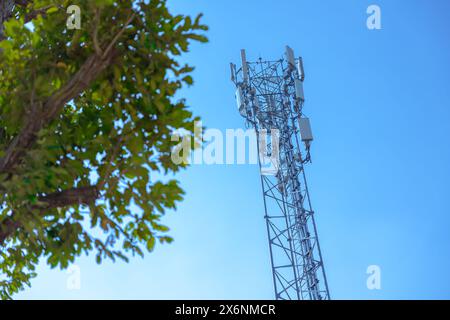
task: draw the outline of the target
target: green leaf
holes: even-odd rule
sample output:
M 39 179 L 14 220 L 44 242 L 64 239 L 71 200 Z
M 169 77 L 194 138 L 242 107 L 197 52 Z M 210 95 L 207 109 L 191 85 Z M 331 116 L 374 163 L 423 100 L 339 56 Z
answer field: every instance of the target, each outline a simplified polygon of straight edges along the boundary
M 147 240 L 147 244 L 146 246 L 148 251 L 150 252 L 154 250 L 155 243 L 155 239 L 152 235 L 148 241 Z

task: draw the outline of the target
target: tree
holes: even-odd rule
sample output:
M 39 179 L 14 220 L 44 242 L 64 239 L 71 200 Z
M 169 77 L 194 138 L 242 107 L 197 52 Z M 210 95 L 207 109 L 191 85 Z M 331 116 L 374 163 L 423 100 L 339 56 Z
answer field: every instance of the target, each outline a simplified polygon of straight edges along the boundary
M 171 151 L 176 145 L 170 138 L 175 131 L 183 130 L 187 135 L 193 135 L 193 123 L 197 120 L 189 110 L 184 99 L 175 100 L 180 88 L 193 83 L 191 66 L 179 63 L 179 55 L 188 51 L 191 41 L 207 42 L 203 33 L 208 28 L 201 23 L 201 14 L 194 19 L 189 16 L 170 14 L 165 0 L 138 1 L 132 0 L 50 0 L 2 0 L 0 7 L 0 288 L 0 297 L 9 298 L 29 284 L 39 259 L 44 258 L 50 266 L 64 268 L 82 253 L 94 253 L 99 264 L 104 258 L 128 260 L 129 256 L 142 255 L 144 250 L 152 251 L 157 242 L 163 243 L 172 241 L 160 219 L 167 209 L 174 209 L 184 194 L 177 181 L 169 178 L 157 180 L 153 175 L 170 176 L 186 166 L 171 162 Z M 65 12 L 74 3 L 80 8 L 81 29 L 70 29 L 67 20 L 79 18 Z

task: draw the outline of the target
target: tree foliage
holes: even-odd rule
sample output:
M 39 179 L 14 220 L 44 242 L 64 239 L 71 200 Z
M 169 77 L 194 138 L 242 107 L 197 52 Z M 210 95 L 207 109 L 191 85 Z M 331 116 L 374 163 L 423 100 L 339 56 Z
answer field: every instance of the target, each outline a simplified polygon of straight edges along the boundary
M 153 176 L 171 175 L 183 167 L 172 162 L 170 155 L 175 143 L 169 137 L 179 128 L 192 135 L 194 118 L 183 99 L 178 100 L 174 97 L 183 86 L 192 84 L 192 67 L 180 63 L 179 55 L 188 51 L 191 41 L 206 42 L 203 32 L 207 29 L 197 17 L 170 14 L 165 0 L 138 1 L 130 0 L 50 0 L 19 1 L 5 0 L 14 3 L 9 12 L 1 12 L 3 27 L 0 36 L 0 296 L 7 299 L 27 285 L 35 274 L 35 266 L 43 256 L 50 266 L 65 268 L 80 254 L 94 252 L 98 263 L 106 258 L 127 260 L 131 256 L 153 250 L 155 243 L 172 241 L 160 219 L 166 210 L 175 208 L 178 201 L 182 200 L 183 192 L 177 180 L 157 179 Z M 68 17 L 66 8 L 74 3 L 81 8 L 81 30 L 69 30 L 66 25 Z

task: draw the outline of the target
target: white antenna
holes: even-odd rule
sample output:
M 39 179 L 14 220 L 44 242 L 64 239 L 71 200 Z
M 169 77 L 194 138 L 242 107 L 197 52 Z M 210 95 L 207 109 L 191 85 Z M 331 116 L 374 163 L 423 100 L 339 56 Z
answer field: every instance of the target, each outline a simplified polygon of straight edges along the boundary
M 243 79 L 245 83 L 248 81 L 248 66 L 247 62 L 245 49 L 242 49 L 241 52 L 242 67 L 243 75 Z
M 313 142 L 313 137 L 311 127 L 309 118 L 305 118 L 299 118 L 299 123 L 300 133 L 302 141 L 309 144 L 312 140 Z
M 297 64 L 297 68 L 300 78 L 301 81 L 303 82 L 305 78 L 305 74 L 303 64 L 303 60 L 301 56 L 298 60 Z
M 295 58 L 293 49 L 288 46 L 286 46 L 286 56 L 289 66 L 289 67 L 291 70 L 295 68 Z
M 239 85 L 236 90 L 236 101 L 239 113 L 244 117 L 246 117 L 245 105 L 243 93 L 240 85 Z
M 234 84 L 236 82 L 235 79 L 236 69 L 236 65 L 232 63 L 230 63 L 231 75 L 231 80 Z
M 296 99 L 302 102 L 306 101 L 305 100 L 304 95 L 303 84 L 300 79 L 295 79 L 294 81 L 295 89 Z

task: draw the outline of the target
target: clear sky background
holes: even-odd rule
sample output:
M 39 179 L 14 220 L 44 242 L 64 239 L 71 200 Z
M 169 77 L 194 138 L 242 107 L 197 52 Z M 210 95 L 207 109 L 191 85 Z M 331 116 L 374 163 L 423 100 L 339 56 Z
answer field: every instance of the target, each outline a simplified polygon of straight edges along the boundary
M 236 110 L 233 85 L 230 81 L 229 62 L 239 63 L 239 50 L 246 47 L 249 60 L 281 58 L 287 43 L 303 56 L 306 70 L 305 91 L 306 99 L 305 112 L 311 118 L 315 140 L 312 147 L 313 164 L 306 168 L 332 299 L 450 299 L 450 206 L 449 202 L 450 160 L 450 19 L 450 0 L 371 0 L 203 0 L 171 1 L 173 12 L 205 14 L 205 21 L 210 27 L 210 44 L 195 45 L 185 59 L 196 66 L 195 85 L 184 92 L 194 112 L 202 117 L 205 126 L 222 130 L 244 127 L 244 121 Z M 167 215 L 165 221 L 171 228 L 175 243 L 158 247 L 154 253 L 123 263 L 96 265 L 93 257 L 81 257 L 76 262 L 81 271 L 81 290 L 67 290 L 66 283 L 68 276 L 65 271 L 50 270 L 43 262 L 30 288 L 15 297 L 22 299 L 52 298 L 63 299 L 83 298 L 90 299 L 270 299 L 274 296 L 258 168 L 253 165 L 225 165 L 203 166 L 195 165 L 178 176 L 188 195 L 177 211 Z M 366 9 L 371 4 L 378 4 L 382 11 L 382 30 L 368 30 Z M 378 265 L 381 269 L 381 290 L 368 290 L 366 286 L 368 265 Z

